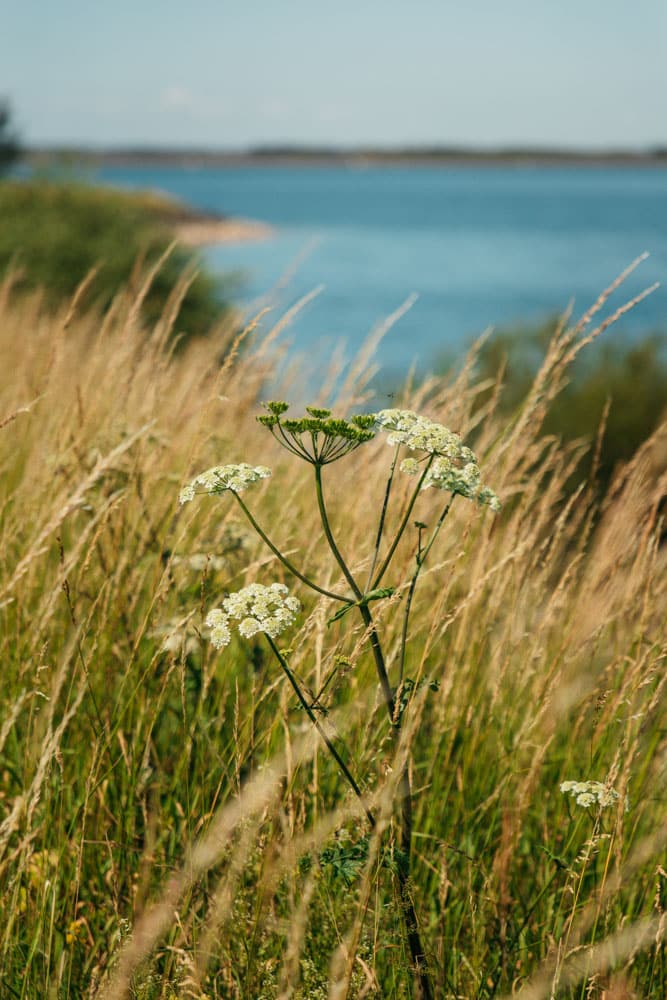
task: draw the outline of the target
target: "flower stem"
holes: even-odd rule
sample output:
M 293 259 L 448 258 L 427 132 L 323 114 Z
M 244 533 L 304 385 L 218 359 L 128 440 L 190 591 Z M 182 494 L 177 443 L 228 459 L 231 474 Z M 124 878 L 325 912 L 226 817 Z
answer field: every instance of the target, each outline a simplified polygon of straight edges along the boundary
M 410 612 L 419 575 L 431 548 L 448 514 L 456 494 L 453 493 L 440 516 L 427 545 L 422 550 L 421 545 L 416 555 L 416 564 L 410 584 L 404 608 L 398 672 L 399 686 L 403 679 L 406 653 L 407 637 Z
M 397 444 L 394 454 L 387 483 L 379 522 L 374 551 L 368 576 L 367 587 L 370 591 L 379 553 L 384 527 L 396 464 L 401 446 Z
M 421 993 L 421 1000 L 434 1000 L 426 956 L 421 941 L 411 890 L 412 802 L 412 796 L 409 770 L 406 762 L 400 778 L 401 856 L 398 867 L 398 876 L 402 916 L 414 971 Z M 400 731 L 400 719 L 397 715 L 394 696 L 388 674 L 381 644 L 368 603 L 363 601 L 363 595 L 336 544 L 331 528 L 325 505 L 320 465 L 315 464 L 316 493 L 323 529 L 333 555 L 357 599 L 359 611 L 369 636 L 372 651 L 391 726 L 391 736 L 394 747 L 398 750 Z M 387 568 L 400 538 L 406 526 L 419 490 L 433 458 L 431 456 L 412 498 L 396 538 L 376 578 L 375 588 Z
M 238 493 L 233 493 L 245 515 L 255 530 L 269 548 L 290 572 L 313 590 L 325 596 L 343 603 L 351 604 L 355 603 L 350 598 L 337 594 L 321 587 L 298 570 L 280 551 L 269 538 L 260 526 Z
M 373 582 L 372 589 L 377 589 L 389 565 L 404 532 L 410 517 L 420 490 L 434 459 L 434 455 L 431 455 L 423 470 L 409 503 L 392 544 Z
M 338 765 L 348 783 L 359 800 L 371 828 L 375 828 L 375 820 L 373 815 L 366 805 L 361 791 L 356 781 L 324 729 L 304 695 L 286 660 L 271 637 L 266 633 L 267 641 L 291 684 L 302 706 L 324 742 L 329 752 Z
M 337 546 L 332 533 L 324 499 L 321 468 L 315 464 L 316 489 L 319 509 L 324 532 L 333 555 L 357 599 L 361 616 L 368 631 L 372 650 L 385 702 L 393 726 L 394 723 L 394 698 L 386 667 L 380 642 L 368 604 L 363 602 L 363 594 L 354 578 Z
M 319 511 L 326 539 L 337 563 L 354 594 L 357 601 L 362 601 L 363 594 L 356 581 L 352 575 L 334 539 L 324 501 L 321 468 L 320 463 L 314 463 L 316 490 Z

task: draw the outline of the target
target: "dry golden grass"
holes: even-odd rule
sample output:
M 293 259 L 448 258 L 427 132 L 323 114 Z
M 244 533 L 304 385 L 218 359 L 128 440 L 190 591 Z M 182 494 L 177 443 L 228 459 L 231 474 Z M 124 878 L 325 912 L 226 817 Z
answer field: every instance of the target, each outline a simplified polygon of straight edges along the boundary
M 397 402 L 474 437 L 484 476 L 506 504 L 498 518 L 458 499 L 417 589 L 408 666 L 410 679 L 438 681 L 438 691 L 421 686 L 407 708 L 401 744 L 393 751 L 364 634 L 350 616 L 328 629 L 331 605 L 308 598 L 298 633 L 289 636 L 294 670 L 313 693 L 336 671 L 326 695 L 327 725 L 344 739 L 356 774 L 380 819 L 349 879 L 340 858 L 365 833 L 358 803 L 347 791 L 260 639 L 216 652 L 199 635 L 205 613 L 224 593 L 251 581 L 291 580 L 250 529 L 230 496 L 178 508 L 178 491 L 191 475 L 217 462 L 269 464 L 274 476 L 247 495 L 254 513 L 286 554 L 325 587 L 342 585 L 322 538 L 307 468 L 290 462 L 255 419 L 281 347 L 266 318 L 237 338 L 230 327 L 173 359 L 165 349 L 181 288 L 152 332 L 140 328 L 138 302 L 119 297 L 107 315 L 46 312 L 38 296 L 15 301 L 8 282 L 0 293 L 0 603 L 3 676 L 0 738 L 0 992 L 8 997 L 408 997 L 413 987 L 397 907 L 391 858 L 395 788 L 402 760 L 410 760 L 415 801 L 415 898 L 438 997 L 664 997 L 666 988 L 665 925 L 667 580 L 661 505 L 667 489 L 664 426 L 619 475 L 599 507 L 590 483 L 564 493 L 581 449 L 542 436 L 540 422 L 596 315 L 558 331 L 527 403 L 507 426 L 497 422 L 493 401 L 480 410 L 472 355 L 456 379 L 408 387 Z M 379 439 L 331 468 L 326 487 L 336 531 L 353 570 L 367 568 L 390 452 Z M 390 581 L 399 592 L 376 609 L 390 670 L 400 649 L 400 598 L 412 571 L 413 551 L 402 544 Z M 575 807 L 558 789 L 563 779 L 606 781 L 621 794 L 617 806 L 597 814 Z M 364 358 L 337 394 L 340 413 L 365 410 L 370 359 Z M 298 394 L 305 370 L 293 364 L 285 378 L 284 397 Z M 423 522 L 435 517 L 437 498 L 424 494 L 417 513 Z M 410 485 L 405 482 L 391 501 L 400 509 Z

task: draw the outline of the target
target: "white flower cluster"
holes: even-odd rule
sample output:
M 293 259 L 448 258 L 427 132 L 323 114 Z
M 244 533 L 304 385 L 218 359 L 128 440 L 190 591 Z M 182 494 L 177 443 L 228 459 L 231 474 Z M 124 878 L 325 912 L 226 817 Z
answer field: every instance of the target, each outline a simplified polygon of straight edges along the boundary
M 206 624 L 211 630 L 211 642 L 218 649 L 230 644 L 231 639 L 230 622 L 238 622 L 238 632 L 245 638 L 249 638 L 260 632 L 265 632 L 272 638 L 276 638 L 288 627 L 293 624 L 301 608 L 299 600 L 289 594 L 288 588 L 284 584 L 275 583 L 268 586 L 253 583 L 223 600 L 222 607 L 212 610 L 206 618 Z
M 469 462 L 460 468 L 447 458 L 436 457 L 425 477 L 421 488 L 425 489 L 433 486 L 439 489 L 455 493 L 475 501 L 480 505 L 488 505 L 495 513 L 501 510 L 501 504 L 496 494 L 488 487 L 481 484 L 480 470 L 475 462 Z M 416 459 L 407 458 L 401 464 L 401 470 L 410 475 L 420 475 L 422 470 Z
M 403 444 L 411 450 L 423 450 L 430 454 L 443 456 L 464 463 L 475 462 L 474 452 L 462 444 L 460 436 L 442 425 L 412 411 L 396 409 L 385 409 L 374 414 L 376 425 L 389 433 L 388 441 L 390 445 Z
M 602 809 L 614 805 L 620 797 L 619 793 L 609 786 L 599 781 L 563 781 L 560 786 L 560 791 L 565 794 L 569 794 L 575 797 L 576 804 L 584 808 L 588 808 L 596 806 Z M 625 808 L 627 812 L 628 806 L 626 801 Z
M 263 466 L 252 466 L 246 463 L 240 463 L 213 467 L 198 475 L 178 494 L 181 505 L 194 499 L 196 493 L 201 492 L 216 495 L 229 490 L 236 493 L 243 491 L 250 485 L 260 480 L 271 476 L 271 470 Z
M 401 444 L 412 450 L 420 450 L 434 456 L 421 488 L 433 487 L 455 493 L 487 506 L 496 513 L 502 508 L 497 496 L 489 487 L 482 485 L 480 472 L 474 452 L 462 443 L 459 435 L 443 426 L 411 411 L 392 409 L 387 409 L 375 414 L 376 425 L 389 432 L 388 442 L 393 445 Z M 421 475 L 420 463 L 415 458 L 406 458 L 401 465 L 401 470 L 411 475 Z

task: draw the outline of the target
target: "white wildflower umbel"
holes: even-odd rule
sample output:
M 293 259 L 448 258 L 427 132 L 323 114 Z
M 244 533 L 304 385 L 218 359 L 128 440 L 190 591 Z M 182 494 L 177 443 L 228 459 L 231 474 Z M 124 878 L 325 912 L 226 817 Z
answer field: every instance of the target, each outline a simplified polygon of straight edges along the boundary
M 430 454 L 444 456 L 453 460 L 474 461 L 474 454 L 463 445 L 459 435 L 440 424 L 436 423 L 425 417 L 408 410 L 392 409 L 384 409 L 374 415 L 376 424 L 380 429 L 389 432 L 388 443 L 391 445 L 404 444 L 408 449 L 425 451 Z
M 196 476 L 180 493 L 179 500 L 181 504 L 191 501 L 197 493 L 216 495 L 229 491 L 236 493 L 242 492 L 250 485 L 260 480 L 271 476 L 271 470 L 264 466 L 252 466 L 246 463 L 242 463 L 213 467 Z
M 288 588 L 284 584 L 274 583 L 268 586 L 253 583 L 223 599 L 222 608 L 213 609 L 206 618 L 206 624 L 211 630 L 211 642 L 217 648 L 222 648 L 231 642 L 231 625 L 236 622 L 241 637 L 249 638 L 263 631 L 272 639 L 276 638 L 295 621 L 301 607 L 299 600 L 289 594 Z
M 496 493 L 481 483 L 481 476 L 476 457 L 473 451 L 462 443 L 460 436 L 442 425 L 411 411 L 395 409 L 386 409 L 374 414 L 377 427 L 389 432 L 388 443 L 392 445 L 402 445 L 413 451 L 422 451 L 431 456 L 430 464 L 422 483 L 421 490 L 433 487 L 466 497 L 497 512 L 502 508 Z M 423 469 L 417 458 L 406 458 L 401 465 L 401 470 L 410 475 L 421 475 Z
M 571 794 L 575 799 L 576 804 L 584 808 L 596 807 L 600 809 L 611 807 L 619 801 L 620 797 L 619 793 L 608 785 L 598 781 L 565 781 L 560 784 L 560 791 L 564 794 Z M 627 800 L 624 809 L 628 810 Z

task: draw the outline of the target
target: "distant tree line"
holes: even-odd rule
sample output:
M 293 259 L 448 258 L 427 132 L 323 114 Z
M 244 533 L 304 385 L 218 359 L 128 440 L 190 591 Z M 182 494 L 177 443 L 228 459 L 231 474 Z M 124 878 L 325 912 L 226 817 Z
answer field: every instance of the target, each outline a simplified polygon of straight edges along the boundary
M 12 112 L 10 102 L 5 98 L 0 98 L 0 174 L 5 173 L 18 158 L 22 152 L 18 136 L 14 129 L 12 122 Z

